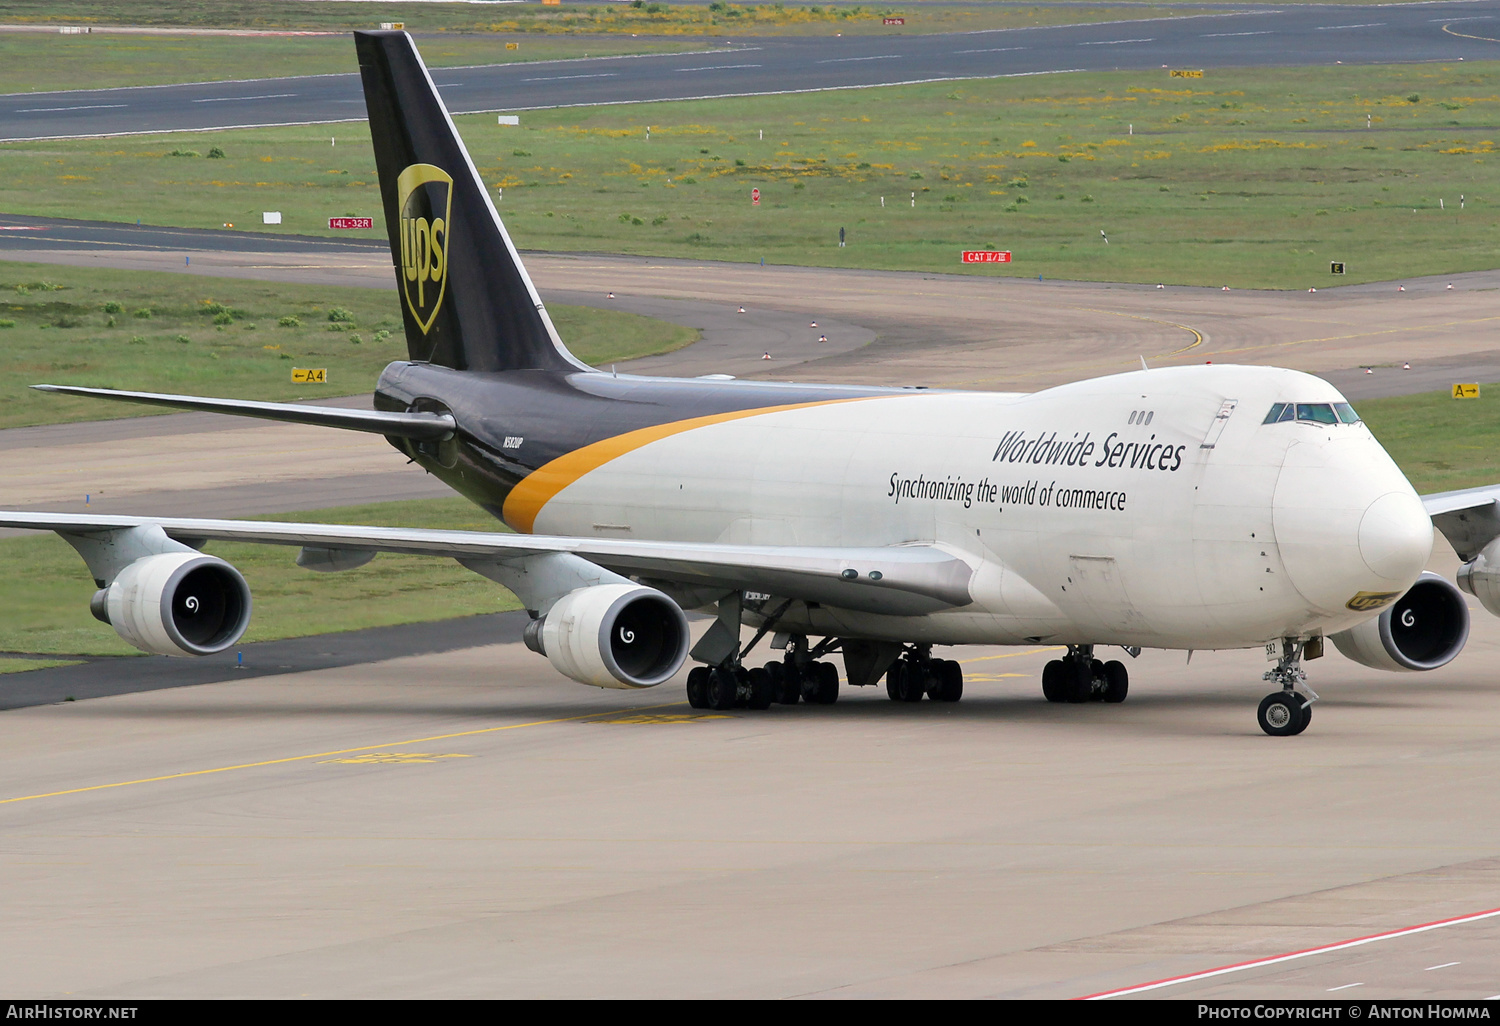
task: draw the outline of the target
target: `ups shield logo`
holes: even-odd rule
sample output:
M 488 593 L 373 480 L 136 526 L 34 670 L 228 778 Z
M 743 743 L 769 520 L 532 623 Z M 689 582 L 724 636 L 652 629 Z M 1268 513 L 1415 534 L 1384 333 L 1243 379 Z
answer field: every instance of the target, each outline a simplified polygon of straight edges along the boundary
M 444 298 L 448 274 L 448 246 L 451 221 L 452 177 L 438 167 L 421 163 L 408 166 L 397 178 L 402 286 L 407 305 L 423 334 L 427 334 L 434 323 Z
M 1368 592 L 1362 591 L 1357 594 L 1346 603 L 1346 607 L 1353 611 L 1364 612 L 1376 610 L 1390 603 L 1400 596 L 1401 592 Z

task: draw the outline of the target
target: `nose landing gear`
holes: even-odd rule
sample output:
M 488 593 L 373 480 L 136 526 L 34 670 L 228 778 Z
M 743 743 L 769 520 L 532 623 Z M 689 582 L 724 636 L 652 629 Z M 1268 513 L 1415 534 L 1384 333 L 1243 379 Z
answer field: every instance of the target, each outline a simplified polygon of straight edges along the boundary
M 1104 662 L 1094 658 L 1092 645 L 1068 646 L 1068 654 L 1061 659 L 1050 661 L 1044 668 L 1042 678 L 1043 695 L 1049 702 L 1078 704 L 1093 701 L 1112 703 L 1123 702 L 1128 695 L 1128 672 L 1123 663 L 1113 660 Z
M 1294 736 L 1304 731 L 1310 723 L 1312 715 L 1311 703 L 1317 699 L 1316 693 L 1307 688 L 1310 698 L 1295 690 L 1300 683 L 1305 687 L 1306 673 L 1300 666 L 1305 642 L 1295 638 L 1281 638 L 1282 653 L 1275 668 L 1265 673 L 1262 679 L 1279 683 L 1282 690 L 1266 696 L 1259 705 L 1257 716 L 1260 727 L 1267 734 L 1273 736 Z

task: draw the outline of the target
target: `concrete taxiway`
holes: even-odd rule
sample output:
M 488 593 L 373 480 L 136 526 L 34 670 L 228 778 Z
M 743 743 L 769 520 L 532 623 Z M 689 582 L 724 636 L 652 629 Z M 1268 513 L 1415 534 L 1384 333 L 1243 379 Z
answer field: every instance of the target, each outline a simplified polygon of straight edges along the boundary
M 1366 670 L 1334 653 L 1307 666 L 1320 701 L 1305 735 L 1275 740 L 1256 728 L 1261 653 L 1145 653 L 1131 664 L 1131 698 L 1121 706 L 1046 704 L 1038 694 L 1045 649 L 965 649 L 966 699 L 957 705 L 890 703 L 881 692 L 847 690 L 836 705 L 722 713 L 690 711 L 677 682 L 636 694 L 573 686 L 516 641 L 516 615 L 245 647 L 247 670 L 219 661 L 112 660 L 0 677 L 0 866 L 10 883 L 0 929 L 19 942 L 0 965 L 0 988 L 43 997 L 1077 996 L 1100 993 L 1493 909 L 1500 866 L 1493 780 L 1500 768 L 1500 698 L 1490 670 L 1500 652 L 1500 622 L 1477 608 L 1467 651 L 1439 672 L 1405 675 Z M 1490 275 L 1289 295 L 702 264 L 579 255 L 527 257 L 543 292 L 693 319 L 719 340 L 639 363 L 661 373 L 734 373 L 1019 388 L 1170 360 L 1230 359 L 1298 366 L 1400 390 L 1496 365 Z M 109 511 L 240 513 L 333 504 L 302 480 L 276 476 L 294 453 L 350 501 L 423 494 L 432 484 L 381 441 L 193 414 L 0 432 L 0 476 L 7 500 L 74 510 L 89 487 Z M 1155 997 L 1486 997 L 1500 993 L 1500 920 L 1491 917 L 1144 991 Z M 194 256 L 193 272 L 390 285 L 384 254 L 251 250 Z M 762 367 L 755 323 L 784 326 L 772 370 Z M 107 258 L 152 267 L 181 256 L 139 247 Z M 31 252 L 26 259 L 104 260 L 82 248 Z M 1451 577 L 1457 561 L 1441 548 L 1432 566 Z

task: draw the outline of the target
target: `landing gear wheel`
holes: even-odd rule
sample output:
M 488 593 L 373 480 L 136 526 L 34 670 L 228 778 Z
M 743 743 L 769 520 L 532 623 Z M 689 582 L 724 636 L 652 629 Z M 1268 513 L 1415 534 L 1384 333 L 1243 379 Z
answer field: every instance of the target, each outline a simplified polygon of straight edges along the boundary
M 709 668 L 705 666 L 696 666 L 688 672 L 686 687 L 687 699 L 690 706 L 695 709 L 709 708 L 707 694 L 708 686 Z
M 747 707 L 753 710 L 764 710 L 770 707 L 774 698 L 772 681 L 769 673 L 763 668 L 756 668 L 748 670 L 748 690 Z
M 1305 730 L 1311 718 L 1310 706 L 1305 698 L 1296 692 L 1280 691 L 1266 696 L 1259 705 L 1257 716 L 1262 730 L 1270 736 L 1293 736 Z
M 734 708 L 739 690 L 738 682 L 732 670 L 720 667 L 710 671 L 706 692 L 708 708 L 718 711 L 728 710 Z
M 1128 670 L 1122 662 L 1116 660 L 1112 660 L 1103 664 L 1103 676 L 1106 683 L 1102 696 L 1102 700 L 1107 703 L 1119 703 L 1124 701 L 1128 692 Z
M 767 663 L 764 668 L 771 680 L 773 701 L 780 704 L 796 704 L 800 699 L 800 682 L 789 672 L 784 664 L 779 662 Z
M 1064 664 L 1065 668 L 1064 677 L 1064 701 L 1073 704 L 1082 704 L 1090 701 L 1094 698 L 1093 688 L 1094 680 L 1093 661 L 1075 660 L 1067 660 Z
M 944 702 L 958 702 L 963 696 L 963 676 L 961 666 L 954 660 L 939 660 L 932 663 L 934 680 L 930 693 L 933 700 Z
M 920 702 L 926 691 L 926 674 L 921 665 L 903 661 L 893 664 L 887 678 L 888 693 L 897 701 L 906 702 Z
M 829 662 L 815 662 L 808 666 L 802 685 L 802 696 L 805 701 L 814 704 L 833 704 L 838 700 L 839 680 L 837 669 Z
M 888 698 L 892 701 L 900 701 L 904 686 L 902 679 L 905 672 L 905 665 L 902 661 L 898 660 L 891 664 L 885 676 L 885 682 Z
M 1052 660 L 1045 665 L 1042 675 L 1042 689 L 1044 697 L 1048 702 L 1059 703 L 1066 700 L 1064 693 L 1065 664 L 1060 660 Z

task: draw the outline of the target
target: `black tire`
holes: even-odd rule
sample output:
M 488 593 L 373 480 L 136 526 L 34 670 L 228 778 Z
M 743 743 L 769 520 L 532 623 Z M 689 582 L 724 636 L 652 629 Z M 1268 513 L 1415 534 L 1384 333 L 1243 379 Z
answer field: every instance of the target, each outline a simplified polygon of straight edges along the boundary
M 1106 684 L 1102 697 L 1103 701 L 1109 703 L 1120 703 L 1126 699 L 1128 692 L 1128 670 L 1122 662 L 1116 660 L 1112 660 L 1103 664 L 1103 674 Z
M 697 709 L 709 708 L 707 695 L 709 671 L 707 666 L 695 666 L 689 672 L 686 685 L 687 699 L 690 707 Z
M 769 709 L 773 700 L 773 686 L 770 675 L 764 668 L 749 669 L 747 676 L 748 689 L 747 707 L 753 710 L 762 710 Z
M 733 672 L 737 687 L 737 695 L 735 705 L 742 708 L 749 707 L 749 699 L 750 695 L 748 671 L 743 666 L 735 667 Z
M 780 704 L 796 704 L 800 699 L 800 686 L 793 674 L 789 673 L 786 665 L 780 662 L 770 662 L 763 667 L 770 677 L 772 684 L 773 701 Z
M 1042 675 L 1042 689 L 1044 697 L 1048 702 L 1057 703 L 1065 701 L 1064 687 L 1065 665 L 1061 660 L 1052 660 L 1045 664 Z
M 1312 705 L 1311 701 L 1299 693 L 1294 693 L 1294 697 L 1301 702 L 1301 716 L 1300 721 L 1296 729 L 1293 733 L 1298 734 L 1302 733 L 1310 724 L 1312 716 Z
M 1267 734 L 1273 736 L 1292 736 L 1301 732 L 1311 716 L 1304 716 L 1302 696 L 1287 692 L 1277 692 L 1266 696 L 1259 705 L 1257 716 L 1260 727 Z
M 902 672 L 898 678 L 898 688 L 897 697 L 899 701 L 911 703 L 920 702 L 926 693 L 928 680 L 928 674 L 924 666 L 918 663 L 902 663 Z
M 892 663 L 885 676 L 885 684 L 888 697 L 891 701 L 900 701 L 904 686 L 903 679 L 906 672 L 906 663 L 899 659 Z
M 959 702 L 963 694 L 963 675 L 961 666 L 954 660 L 939 660 L 933 662 L 934 684 L 930 692 L 931 697 L 936 701 L 947 702 Z
M 718 711 L 733 709 L 736 703 L 739 689 L 737 680 L 732 670 L 721 668 L 714 668 L 710 673 L 706 694 L 709 708 Z
M 1065 660 L 1065 701 L 1074 704 L 1087 703 L 1093 699 L 1093 670 L 1091 661 L 1075 660 Z
M 815 704 L 833 704 L 838 700 L 839 680 L 837 669 L 829 662 L 817 662 L 809 665 L 803 684 L 803 697 L 805 701 Z

